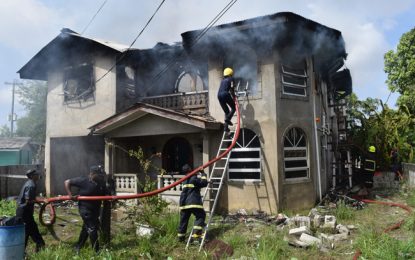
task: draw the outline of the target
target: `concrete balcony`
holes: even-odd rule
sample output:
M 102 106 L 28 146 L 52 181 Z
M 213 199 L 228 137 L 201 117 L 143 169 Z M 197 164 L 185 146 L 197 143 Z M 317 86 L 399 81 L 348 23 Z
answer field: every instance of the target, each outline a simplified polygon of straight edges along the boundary
M 209 110 L 207 109 L 208 103 L 208 92 L 206 89 L 205 91 L 180 93 L 148 97 L 142 98 L 141 102 L 169 109 L 181 111 L 186 112 L 192 111 L 192 113 L 201 114 L 205 113 Z

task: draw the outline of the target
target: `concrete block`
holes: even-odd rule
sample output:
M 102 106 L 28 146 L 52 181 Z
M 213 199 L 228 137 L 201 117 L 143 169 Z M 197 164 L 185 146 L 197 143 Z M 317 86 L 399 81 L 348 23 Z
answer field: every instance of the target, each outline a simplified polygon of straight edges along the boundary
M 301 234 L 299 241 L 300 239 L 300 241 L 305 243 L 309 245 L 314 245 L 312 244 L 321 245 L 321 239 L 318 238 L 307 234 L 306 233 L 302 233 L 304 234 Z
M 289 235 L 300 235 L 304 233 L 311 234 L 311 232 L 307 226 L 300 226 L 302 227 L 290 229 L 289 231 Z
M 332 215 L 325 215 L 324 219 L 324 223 L 323 228 L 330 228 L 335 229 L 336 225 L 336 217 Z

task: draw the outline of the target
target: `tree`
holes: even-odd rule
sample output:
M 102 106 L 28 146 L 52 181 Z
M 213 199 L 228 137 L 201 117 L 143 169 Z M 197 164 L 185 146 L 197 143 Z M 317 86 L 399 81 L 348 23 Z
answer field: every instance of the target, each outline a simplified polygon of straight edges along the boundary
M 11 133 L 10 128 L 6 125 L 4 125 L 0 127 L 0 137 L 10 137 Z
M 379 99 L 375 99 L 369 98 L 363 101 L 358 100 L 354 93 L 348 99 L 351 130 L 349 134 L 354 144 L 360 147 L 360 152 L 365 152 L 369 146 L 374 145 L 377 149 L 376 153 L 380 167 L 385 170 L 389 169 L 390 161 L 390 151 L 395 147 L 399 149 L 402 160 L 406 162 L 413 162 L 413 158 L 415 133 L 412 131 L 415 119 L 406 106 L 402 106 L 397 110 L 391 109 Z
M 47 86 L 45 82 L 41 81 L 25 81 L 24 84 L 19 86 L 16 91 L 19 97 L 19 103 L 23 105 L 27 113 L 24 117 L 19 118 L 17 121 L 17 126 L 16 135 L 24 137 L 31 137 L 33 141 L 37 141 L 41 143 L 45 143 L 46 129 L 46 108 Z
M 385 66 L 384 70 L 388 75 L 387 82 L 388 86 L 391 91 L 400 93 L 401 95 L 398 99 L 398 105 L 401 106 L 406 105 L 412 114 L 415 114 L 415 44 L 415 27 L 412 30 L 402 35 L 398 44 L 396 51 L 390 50 L 384 55 Z

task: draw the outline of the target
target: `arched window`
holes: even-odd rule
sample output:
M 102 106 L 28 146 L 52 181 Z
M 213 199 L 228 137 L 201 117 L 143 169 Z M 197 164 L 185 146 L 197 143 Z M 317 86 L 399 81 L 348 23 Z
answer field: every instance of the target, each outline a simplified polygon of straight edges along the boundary
M 176 137 L 169 140 L 165 145 L 163 149 L 162 158 L 162 167 L 169 173 L 176 172 L 180 172 L 183 165 L 188 164 L 193 168 L 193 154 L 191 146 L 187 140 L 180 137 Z
M 229 165 L 228 170 L 230 180 L 261 180 L 261 153 L 260 142 L 258 136 L 252 131 L 243 127 L 241 130 L 235 146 L 232 150 L 229 161 Z
M 176 93 L 199 92 L 204 90 L 204 83 L 200 75 L 197 73 L 193 71 L 183 71 L 178 77 L 175 83 L 175 93 Z
M 309 178 L 308 150 L 306 136 L 303 130 L 297 127 L 293 127 L 286 131 L 284 138 L 284 169 L 285 179 Z

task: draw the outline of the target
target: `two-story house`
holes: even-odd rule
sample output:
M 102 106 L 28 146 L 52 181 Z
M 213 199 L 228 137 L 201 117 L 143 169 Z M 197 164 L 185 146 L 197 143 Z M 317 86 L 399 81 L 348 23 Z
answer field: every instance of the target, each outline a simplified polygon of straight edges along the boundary
M 139 179 L 143 180 L 135 159 L 129 156 L 128 150 L 142 147 L 146 156 L 152 157 L 154 164 L 175 176 L 158 176 L 161 186 L 176 179 L 181 166 L 186 163 L 197 167 L 216 156 L 223 129 L 222 124 L 223 114 L 216 97 L 224 67 L 233 67 L 240 89 L 248 93 L 240 101 L 242 131 L 236 147 L 232 152 L 226 183 L 221 195 L 219 207 L 227 212 L 241 208 L 276 212 L 284 208 L 302 208 L 311 206 L 322 197 L 331 185 L 335 162 L 344 159 L 337 146 L 340 132 L 339 125 L 342 121 L 337 104 L 351 92 L 351 78 L 348 69 L 342 69 L 346 56 L 345 45 L 340 32 L 292 13 L 278 13 L 214 27 L 206 33 L 203 29 L 182 33 L 182 43 L 171 45 L 159 43 L 152 49 L 131 49 L 99 40 L 89 39 L 66 29 L 46 46 L 19 71 L 22 78 L 47 80 L 49 88 L 48 96 L 46 164 L 49 192 L 55 194 L 63 191 L 63 180 L 85 172 L 90 164 L 104 161 L 108 173 L 138 173 Z

